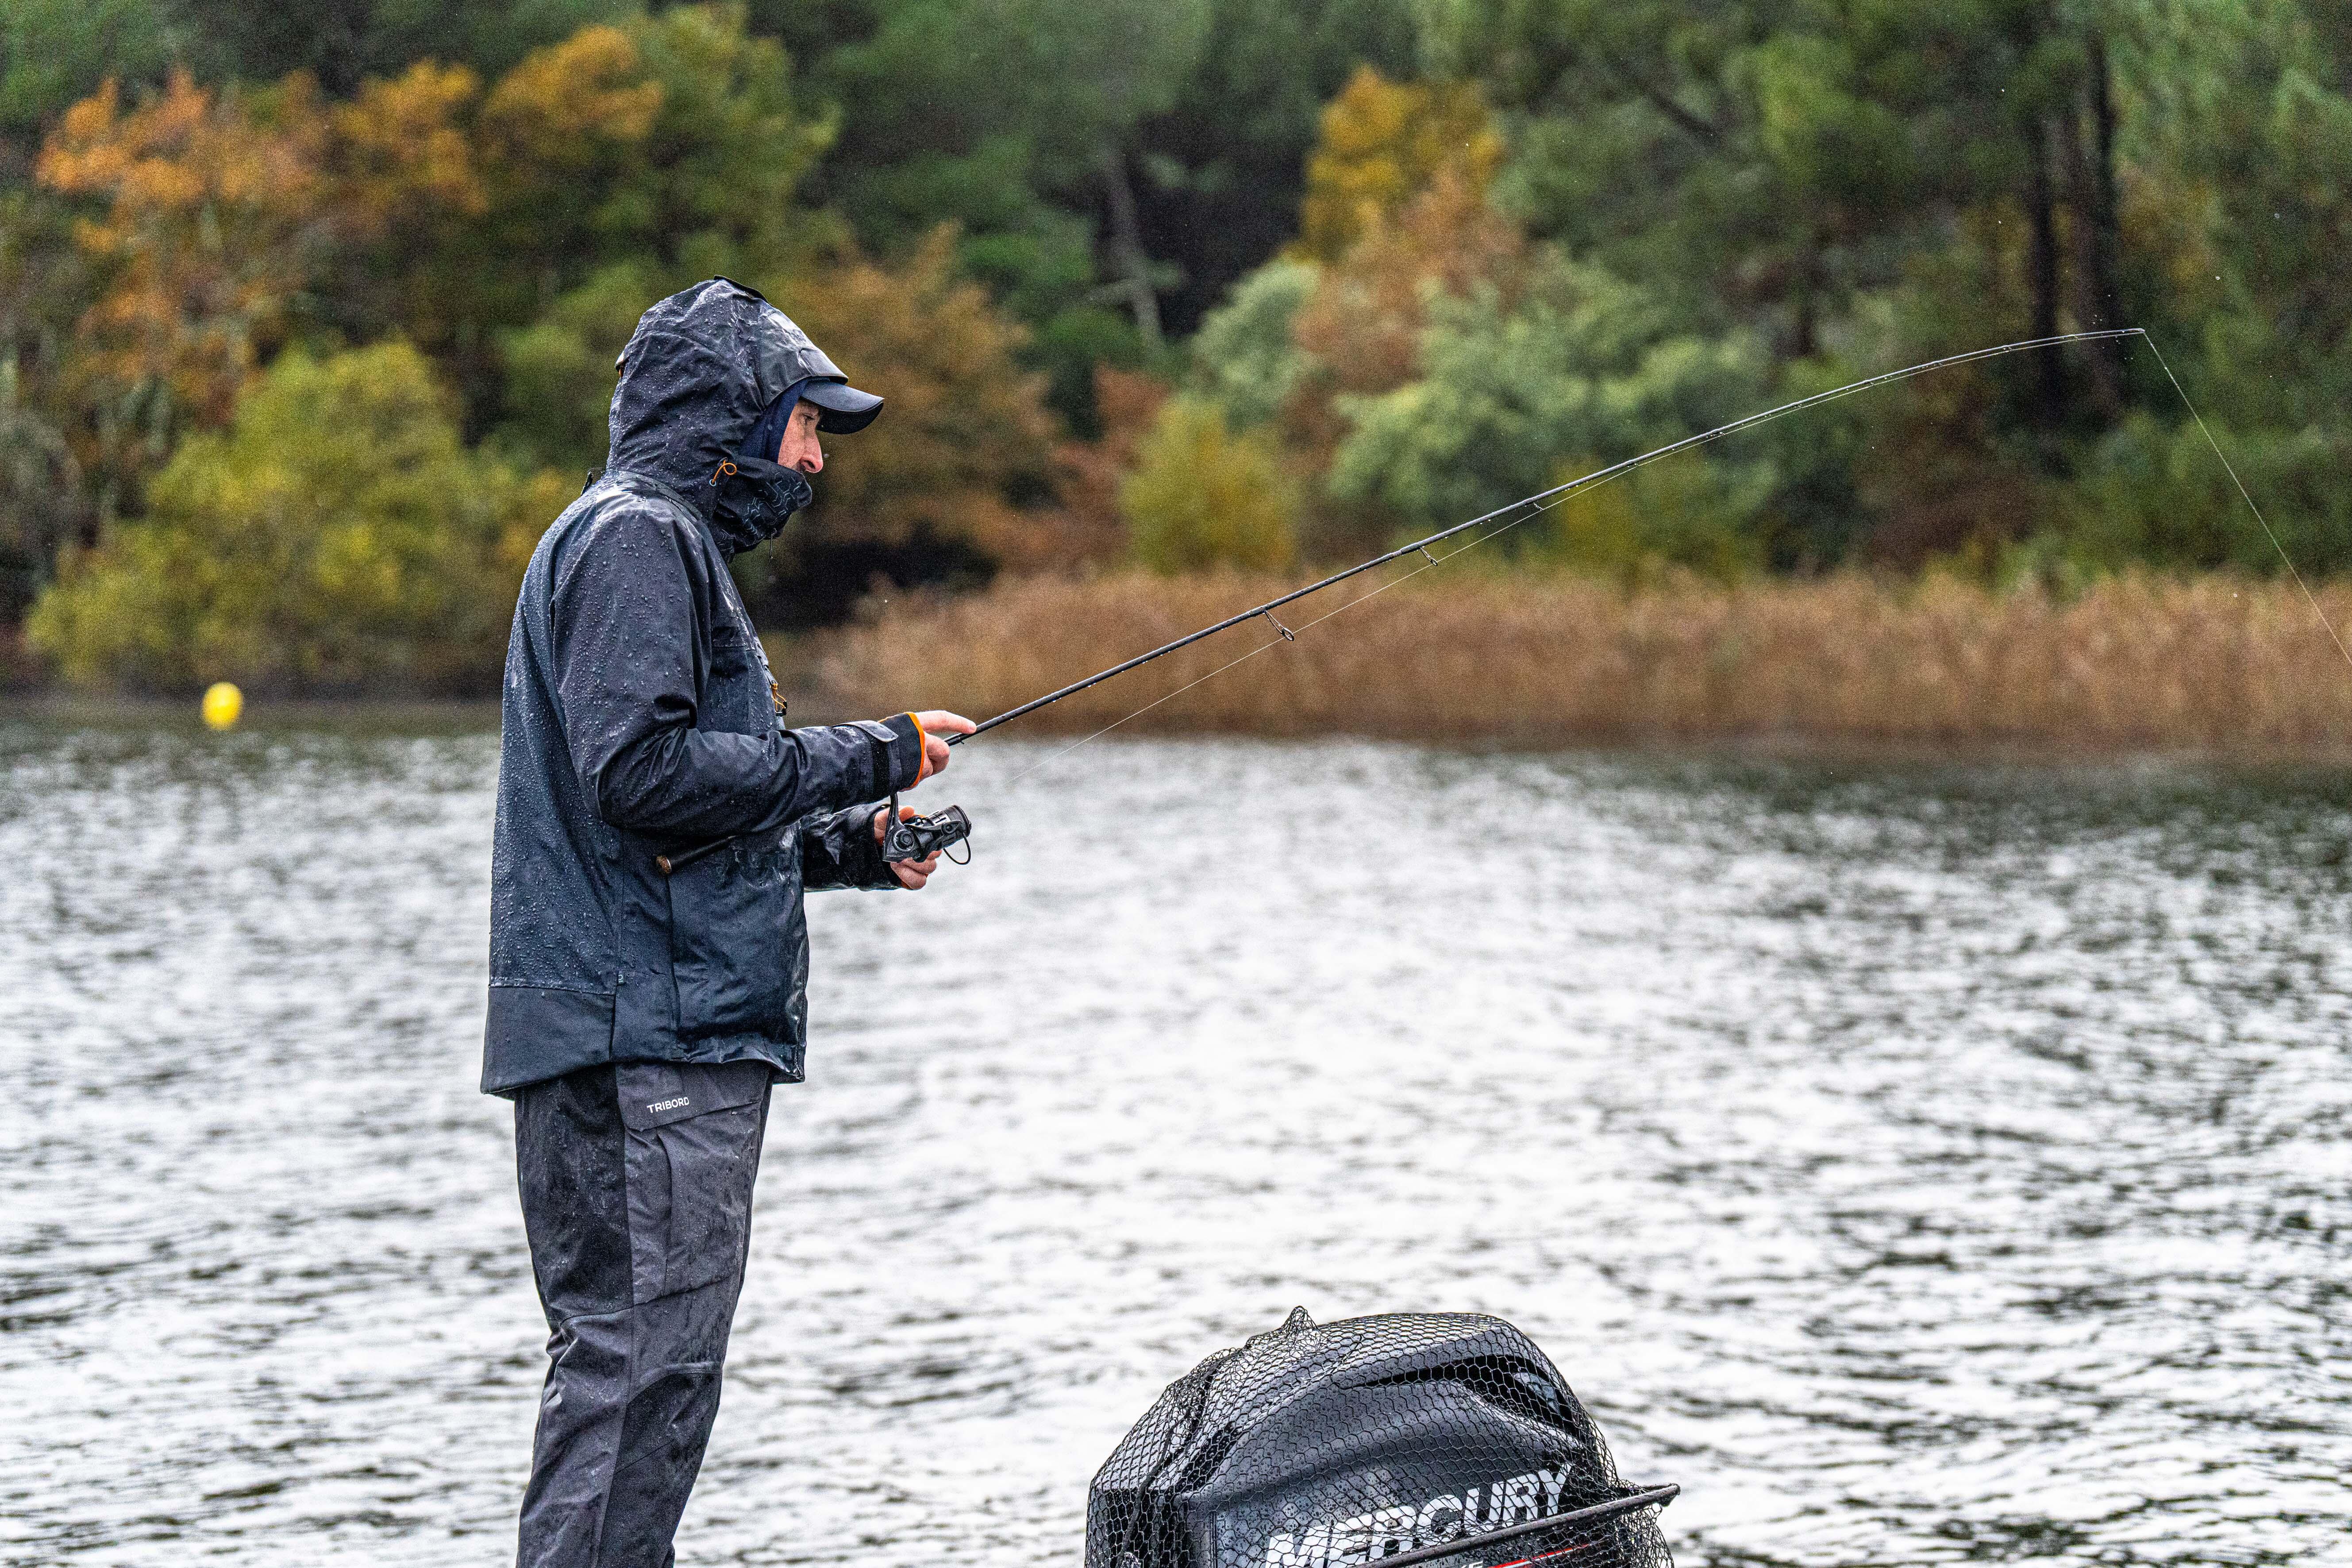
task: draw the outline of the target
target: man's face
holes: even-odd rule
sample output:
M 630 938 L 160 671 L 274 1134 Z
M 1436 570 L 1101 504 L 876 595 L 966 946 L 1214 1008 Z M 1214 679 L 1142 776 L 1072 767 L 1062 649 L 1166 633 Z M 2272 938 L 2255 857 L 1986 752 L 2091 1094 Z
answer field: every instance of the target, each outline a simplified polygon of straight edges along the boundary
M 796 405 L 792 413 L 775 460 L 782 467 L 797 468 L 812 477 L 821 471 L 824 462 L 817 429 L 820 412 L 814 405 L 803 401 Z

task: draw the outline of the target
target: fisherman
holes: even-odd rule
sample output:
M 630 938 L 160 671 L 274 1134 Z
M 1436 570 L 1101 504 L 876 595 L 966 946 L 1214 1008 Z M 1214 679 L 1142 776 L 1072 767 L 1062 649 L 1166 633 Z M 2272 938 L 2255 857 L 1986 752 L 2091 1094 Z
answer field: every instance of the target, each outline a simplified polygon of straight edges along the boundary
M 822 433 L 855 433 L 875 419 L 884 400 L 856 388 L 790 319 L 750 288 L 717 278 L 660 301 L 645 313 L 618 363 L 608 466 L 545 533 L 524 576 L 505 669 L 483 1089 L 514 1100 L 520 1202 L 538 1288 L 552 1336 L 519 1537 L 522 1568 L 664 1568 L 714 1419 L 727 1342 L 747 1259 L 751 1203 L 772 1083 L 803 1079 L 809 952 L 803 889 L 922 888 L 938 860 L 885 861 L 881 800 L 947 767 L 947 734 L 971 732 L 971 721 L 942 710 L 793 730 L 726 562 L 774 534 L 811 500 Z

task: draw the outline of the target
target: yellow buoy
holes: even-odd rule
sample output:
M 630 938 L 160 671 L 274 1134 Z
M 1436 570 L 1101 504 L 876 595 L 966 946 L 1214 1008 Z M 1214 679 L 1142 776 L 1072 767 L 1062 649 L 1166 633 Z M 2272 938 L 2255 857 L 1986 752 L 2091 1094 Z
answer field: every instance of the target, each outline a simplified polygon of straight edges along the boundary
M 201 710 L 204 721 L 214 730 L 227 730 L 236 723 L 242 712 L 243 698 L 240 689 L 233 683 L 223 681 L 212 685 L 203 695 Z

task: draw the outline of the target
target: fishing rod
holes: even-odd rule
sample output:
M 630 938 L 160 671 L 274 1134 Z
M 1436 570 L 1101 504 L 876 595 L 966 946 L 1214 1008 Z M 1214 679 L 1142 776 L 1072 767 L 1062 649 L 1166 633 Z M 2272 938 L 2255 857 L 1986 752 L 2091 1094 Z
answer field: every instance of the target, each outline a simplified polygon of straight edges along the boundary
M 1305 625 L 1311 627 L 1465 549 L 1472 548 L 1564 501 L 1570 495 L 1602 484 L 1664 458 L 1846 396 L 1940 370 L 2024 352 L 2076 343 L 2138 339 L 2148 349 L 2348 667 L 2352 667 L 2352 647 L 2347 646 L 2149 334 L 2140 327 L 2126 327 L 2049 335 L 1969 351 L 1864 378 L 1783 404 L 1675 441 L 1426 535 L 1212 624 L 982 721 L 969 733 L 945 736 L 950 746 L 1047 707 L 1224 631 L 1264 617 L 1280 635 L 1177 689 L 1181 692 L 1285 641 L 1297 642 L 1297 632 L 1273 613 L 1297 601 L 1410 555 L 1421 554 L 1426 564 Z M 906 858 L 968 838 L 971 826 L 961 809 L 950 808 L 937 817 L 912 816 L 903 830 L 890 829 L 890 858 Z M 1440 557 L 1430 547 L 1507 517 L 1511 521 Z M 1171 692 L 1062 750 L 1070 751 L 1179 693 Z
M 1263 617 L 1287 641 L 1296 641 L 1296 633 L 1273 613 L 1300 599 L 1417 552 L 1436 564 L 1429 548 L 1526 508 L 1545 510 L 1580 489 L 1591 489 L 1670 456 L 1826 403 L 1927 373 L 2040 348 L 2147 336 L 2144 329 L 2133 327 L 2080 331 L 2025 340 L 1955 354 L 1863 379 L 1745 416 L 1511 502 L 1475 518 L 1452 525 L 1232 616 L 982 721 L 969 733 L 944 737 L 951 746 L 1069 698 L 1221 632 Z M 1498 533 L 1526 519 L 1520 518 L 1495 531 Z
M 2027 339 L 1946 356 L 1856 381 L 1755 413 L 1516 500 L 1477 517 L 1444 528 L 1213 623 L 983 721 L 968 733 L 943 737 L 950 747 L 1090 689 L 1222 632 L 1263 616 L 1286 641 L 1296 642 L 1297 633 L 1273 612 L 1330 587 L 1417 552 L 1433 567 L 1442 559 L 1430 547 L 1523 510 L 1524 514 L 1460 548 L 1471 548 L 1565 500 L 1570 495 L 1602 484 L 1663 458 L 1827 403 L 1932 372 L 2038 349 L 2137 338 L 2148 349 L 2348 667 L 2352 667 L 2352 648 L 2347 646 L 2149 334 L 2141 327 L 2077 331 Z M 885 829 L 884 858 L 895 862 L 916 859 L 969 839 L 971 825 L 960 808 L 950 807 L 935 816 L 900 816 L 894 793 Z M 722 840 L 656 860 L 664 876 L 729 841 Z M 1200 678 L 1203 681 L 1243 660 L 1238 658 Z M 1275 646 L 1269 641 L 1243 658 Z M 1097 731 L 1066 751 L 1107 731 Z

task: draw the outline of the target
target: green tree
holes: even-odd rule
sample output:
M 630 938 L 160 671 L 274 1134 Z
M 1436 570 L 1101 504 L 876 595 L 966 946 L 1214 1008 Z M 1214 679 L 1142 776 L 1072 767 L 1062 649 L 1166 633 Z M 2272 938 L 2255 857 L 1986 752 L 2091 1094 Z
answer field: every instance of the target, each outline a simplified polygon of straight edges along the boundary
M 836 47 L 817 62 L 817 84 L 844 106 L 842 156 L 828 174 L 870 238 L 887 246 L 945 216 L 966 221 L 975 231 L 1041 202 L 1042 193 L 1083 192 L 1107 200 L 1105 155 L 1120 153 L 1125 135 L 1142 117 L 1168 110 L 1207 39 L 1209 0 L 1117 0 L 1087 7 L 1034 0 L 982 5 L 971 0 L 876 0 L 868 36 Z M 887 199 L 901 184 L 893 172 L 944 163 L 971 171 L 972 212 L 911 213 Z M 869 210 L 858 197 L 870 184 L 882 198 Z M 944 189 L 945 179 L 920 175 L 931 190 Z
M 68 106 L 94 92 L 108 79 L 159 83 L 169 66 L 184 56 L 190 35 L 163 0 L 12 0 L 0 13 L 0 134 L 34 142 Z
M 2339 282 L 2347 245 L 2352 245 L 2352 24 L 2339 6 L 2277 0 L 2225 7 L 2162 0 L 2136 44 L 2149 109 L 2139 147 L 2170 174 L 2168 190 L 2136 192 L 2144 215 L 2165 199 L 2199 205 L 2189 219 L 2193 249 L 2161 276 L 2162 293 L 2202 306 L 2183 326 L 2202 332 L 2205 364 L 2195 368 L 2196 385 L 2239 422 L 2259 421 L 2290 428 L 2318 422 L 2339 426 L 2352 397 L 2352 301 Z
M 965 236 L 964 266 L 988 281 L 1036 329 L 1029 356 L 1052 375 L 1055 405 L 1082 426 L 1090 426 L 1093 363 L 1139 363 L 1162 339 L 1159 291 L 1175 281 L 1141 229 L 1134 130 L 1146 117 L 1170 110 L 1209 37 L 1212 0 L 1118 0 L 1078 7 L 1050 0 L 871 0 L 851 15 L 820 10 L 809 28 L 786 30 L 811 62 L 812 85 L 841 105 L 842 128 L 823 182 L 868 247 L 886 254 L 917 242 L 939 220 L 957 222 Z
M 662 294 L 654 268 L 623 260 L 610 264 L 557 299 L 536 321 L 500 338 L 505 418 L 493 435 L 494 445 L 534 465 L 573 474 L 603 467 L 609 441 L 608 418 L 616 379 L 615 361 L 646 307 Z
M 60 430 L 23 401 L 17 361 L 0 358 L 0 626 L 18 621 L 46 580 L 58 550 L 80 531 L 89 507 L 81 492 L 79 469 Z
M 194 63 L 210 76 L 268 81 L 299 70 L 314 76 L 332 97 L 354 96 L 368 77 L 393 77 L 421 59 L 464 65 L 484 76 L 499 75 L 535 49 L 553 44 L 594 23 L 623 23 L 639 9 L 634 0 L 337 0 L 304 5 L 263 5 L 246 0 L 169 0 L 169 13 L 195 38 Z
M 1895 281 L 1909 231 L 1951 201 L 1954 173 L 1978 138 L 1972 102 L 1989 38 L 1949 8 L 1870 3 L 1828 11 L 1791 0 L 1734 7 L 1570 0 L 1531 5 L 1505 0 L 1441 0 L 1431 8 L 1433 53 L 1450 69 L 1475 77 L 1510 118 L 1517 153 L 1504 178 L 1503 197 L 1543 235 L 1628 275 L 1658 279 L 1695 324 L 1741 322 L 1774 331 L 1784 352 L 1801 358 L 1817 352 L 1822 322 L 1852 290 Z
M 538 534 L 570 492 L 550 476 L 532 480 L 466 451 L 426 359 L 394 342 L 319 360 L 297 349 L 281 356 L 240 406 L 228 430 L 187 440 L 152 483 L 149 516 L 113 526 L 93 550 L 69 552 L 27 621 L 27 637 L 77 681 L 187 689 L 219 678 L 295 690 L 477 688 L 494 679 L 521 571 Z
M 1311 263 L 1277 258 L 1242 279 L 1232 289 L 1227 302 L 1208 316 L 1191 344 L 1193 379 L 1218 403 L 1234 428 L 1244 430 L 1273 423 L 1317 368 L 1316 359 L 1296 341 L 1295 328 L 1300 310 L 1313 299 L 1321 282 L 1321 271 Z
M 1213 0 L 1208 37 L 1168 110 L 1142 120 L 1131 137 L 1140 174 L 1137 191 L 1146 248 L 1174 274 L 1160 290 L 1162 319 L 1171 334 L 1192 332 L 1238 279 L 1287 244 L 1297 232 L 1310 153 L 1318 143 L 1326 108 L 1359 68 L 1369 68 L 1393 80 L 1412 77 L 1419 68 L 1419 34 L 1409 0 L 1300 0 L 1276 5 L 1255 0 Z
M 831 4 L 764 8 L 820 89 L 843 106 L 843 129 L 820 175 L 820 189 L 855 222 L 867 247 L 886 253 L 910 243 L 943 218 L 962 227 L 961 263 L 1034 330 L 1027 359 L 1051 374 L 1054 404 L 1082 433 L 1095 433 L 1094 366 L 1145 364 L 1159 341 L 1192 331 L 1234 280 L 1277 249 L 1294 232 L 1304 165 L 1324 101 L 1361 61 L 1406 72 L 1415 51 L 1409 0 L 1305 0 L 1279 6 L 1230 0 L 1085 7 L 1027 0 L 1008 6 L 972 0 L 836 0 Z
M 69 217 L 61 203 L 39 191 L 0 192 L 0 627 L 16 624 L 47 577 L 58 548 L 85 534 L 97 510 L 68 434 L 75 415 L 70 363 L 81 346 L 73 327 L 90 304 L 95 285 L 82 252 L 71 243 Z
M 2125 570 L 2137 564 L 2196 570 L 2227 568 L 2265 574 L 2278 571 L 2280 549 L 2306 574 L 2339 574 L 2352 570 L 2352 499 L 2340 479 L 2352 458 L 2352 436 L 2311 426 L 2288 429 L 2218 424 L 2213 431 L 2249 489 L 2261 499 L 2277 543 L 2248 515 L 2237 489 L 2194 424 L 2170 425 L 2137 414 L 2103 441 L 2060 498 L 2055 516 L 2024 552 L 2029 561 L 2056 563 L 2070 579 Z
M 2285 5 L 2221 7 L 2126 4 L 2120 0 L 1969 0 L 1937 7 L 1864 0 L 1824 7 L 1791 0 L 1734 7 L 1568 0 L 1437 0 L 1429 12 L 1433 58 L 1479 79 L 1511 122 L 1516 152 L 1496 189 L 1537 232 L 1657 293 L 1689 332 L 1754 332 L 1791 384 L 1820 385 L 1870 369 L 2013 338 L 2131 322 L 2165 326 L 2162 243 L 2202 249 L 2201 221 L 2177 213 L 2170 234 L 2132 222 L 2135 195 L 2180 192 L 2181 165 L 2151 132 L 2221 79 L 2210 66 L 2233 26 L 2266 43 L 2311 34 Z M 2130 408 L 2167 390 L 2113 344 L 2042 351 L 1874 401 L 1864 416 L 1874 477 L 1800 464 L 1774 508 L 1833 558 L 1850 543 L 1907 559 L 2032 523 L 2020 498 L 2066 475 Z M 2260 139 L 2242 132 L 2221 142 L 2246 150 Z
M 1340 408 L 1352 426 L 1332 465 L 1329 484 L 1341 498 L 1378 500 L 1414 531 L 1423 531 L 1494 510 L 1560 481 L 1562 461 L 1580 453 L 1612 462 L 1723 422 L 1754 405 L 1766 367 L 1753 340 L 1696 336 L 1676 331 L 1671 306 L 1598 268 L 1550 257 L 1515 304 L 1488 285 L 1462 297 L 1438 297 L 1422 338 L 1420 378 L 1379 396 L 1341 398 Z M 1769 494 L 1769 472 L 1748 472 L 1721 486 L 1721 506 L 1752 518 Z

